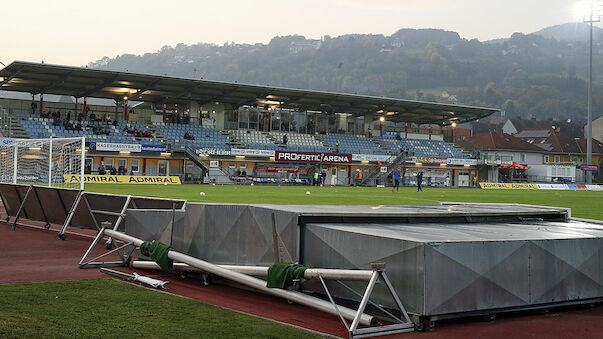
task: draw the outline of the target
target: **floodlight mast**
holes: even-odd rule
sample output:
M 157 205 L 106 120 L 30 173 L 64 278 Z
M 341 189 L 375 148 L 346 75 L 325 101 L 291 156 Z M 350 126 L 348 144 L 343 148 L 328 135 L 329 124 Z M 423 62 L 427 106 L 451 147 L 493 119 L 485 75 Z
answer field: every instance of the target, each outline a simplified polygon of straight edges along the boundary
M 590 25 L 589 30 L 589 75 L 588 79 L 587 102 L 587 151 L 587 163 L 589 166 L 592 162 L 592 73 L 593 37 L 593 23 L 600 21 L 599 13 L 595 15 L 595 5 L 600 6 L 597 1 L 589 1 L 590 11 L 587 19 L 584 19 L 584 23 L 588 23 Z M 592 184 L 592 171 L 586 171 L 586 184 Z

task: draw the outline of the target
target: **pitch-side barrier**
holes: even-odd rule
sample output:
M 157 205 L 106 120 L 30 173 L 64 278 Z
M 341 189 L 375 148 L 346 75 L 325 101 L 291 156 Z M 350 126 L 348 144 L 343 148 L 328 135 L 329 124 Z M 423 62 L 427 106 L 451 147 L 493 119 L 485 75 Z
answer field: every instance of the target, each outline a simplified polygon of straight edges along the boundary
M 275 296 L 334 315 L 339 316 L 349 333 L 351 338 L 360 338 L 414 331 L 414 326 L 386 274 L 383 265 L 375 264 L 373 270 L 307 269 L 304 275 L 305 279 L 317 279 L 322 283 L 329 301 L 321 299 L 296 291 L 266 287 L 266 281 L 249 275 L 265 275 L 268 267 L 250 267 L 227 265 L 217 265 L 170 249 L 167 256 L 175 262 L 175 270 L 196 271 L 212 274 L 246 286 L 267 294 Z M 129 247 L 132 250 L 128 253 L 120 253 L 124 266 L 128 264 L 130 255 L 135 248 L 142 246 L 143 240 L 112 229 L 102 228 L 80 262 L 80 268 L 88 267 L 91 262 L 116 251 L 123 250 Z M 326 284 L 324 279 L 368 281 L 368 284 L 357 310 L 338 305 L 333 298 Z M 369 300 L 374 288 L 378 283 L 382 284 L 392 296 L 400 312 L 400 317 L 396 315 Z M 125 243 L 106 253 L 89 261 L 85 261 L 91 251 L 105 235 Z M 364 313 L 368 303 L 384 314 L 390 324 L 379 326 L 377 317 Z M 146 265 L 149 269 L 157 267 L 150 264 L 137 262 L 137 266 L 141 268 Z M 112 262 L 111 266 L 117 266 L 118 262 Z
M 6 221 L 13 217 L 12 226 L 14 230 L 20 218 L 45 222 L 45 228 L 49 228 L 51 224 L 63 225 L 58 235 L 60 239 L 65 240 L 67 228 L 72 227 L 100 230 L 102 222 L 110 222 L 114 230 L 123 229 L 123 223 L 127 208 L 146 209 L 183 209 L 186 204 L 185 200 L 97 193 L 87 192 L 75 189 L 39 186 L 35 185 L 13 184 L 0 183 L 0 198 L 7 214 Z

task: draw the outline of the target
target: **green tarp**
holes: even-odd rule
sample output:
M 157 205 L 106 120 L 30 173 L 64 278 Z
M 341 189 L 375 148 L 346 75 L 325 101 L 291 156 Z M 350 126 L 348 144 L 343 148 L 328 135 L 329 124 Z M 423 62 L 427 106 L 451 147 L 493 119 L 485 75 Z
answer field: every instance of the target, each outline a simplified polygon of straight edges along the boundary
M 140 247 L 140 250 L 142 254 L 151 258 L 160 266 L 162 270 L 166 271 L 170 271 L 172 267 L 173 261 L 168 258 L 168 252 L 170 251 L 171 247 L 158 241 L 154 241 L 150 242 L 145 241 Z
M 293 280 L 303 278 L 306 267 L 302 265 L 291 263 L 275 263 L 268 269 L 267 278 L 267 288 L 277 288 L 286 289 L 293 284 Z

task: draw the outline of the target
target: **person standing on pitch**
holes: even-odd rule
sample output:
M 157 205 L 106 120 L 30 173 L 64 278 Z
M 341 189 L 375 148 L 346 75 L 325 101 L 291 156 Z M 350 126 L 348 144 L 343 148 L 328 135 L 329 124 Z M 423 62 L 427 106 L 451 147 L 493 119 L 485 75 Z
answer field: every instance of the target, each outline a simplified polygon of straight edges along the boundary
M 392 188 L 392 192 L 394 192 L 394 188 L 397 192 L 399 190 L 399 186 L 400 182 L 401 173 L 399 169 L 396 169 L 393 173 L 394 183 L 394 187 Z
M 423 191 L 421 187 L 422 185 L 423 176 L 423 172 L 421 171 L 419 171 L 416 178 L 417 182 L 417 192 L 421 191 L 421 192 Z

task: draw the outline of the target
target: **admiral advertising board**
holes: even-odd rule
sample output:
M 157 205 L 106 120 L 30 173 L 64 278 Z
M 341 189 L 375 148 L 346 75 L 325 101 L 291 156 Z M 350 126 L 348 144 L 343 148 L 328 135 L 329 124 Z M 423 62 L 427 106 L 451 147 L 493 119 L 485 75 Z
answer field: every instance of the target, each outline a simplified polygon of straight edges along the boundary
M 603 190 L 603 186 L 599 185 L 568 184 L 546 183 L 499 183 L 483 182 L 479 184 L 482 189 L 526 189 L 549 190 L 580 190 L 599 191 Z
M 125 184 L 181 184 L 180 178 L 177 176 L 139 176 L 117 175 L 84 175 L 84 183 L 102 183 Z M 65 183 L 79 183 L 80 179 L 79 175 L 66 175 L 64 177 Z

